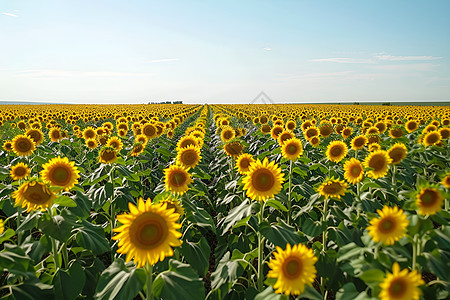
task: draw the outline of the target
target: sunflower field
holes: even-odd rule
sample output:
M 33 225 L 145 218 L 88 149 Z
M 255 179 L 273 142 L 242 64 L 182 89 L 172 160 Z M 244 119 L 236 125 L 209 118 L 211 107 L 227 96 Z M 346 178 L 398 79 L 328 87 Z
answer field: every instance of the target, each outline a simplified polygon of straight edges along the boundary
M 0 299 L 406 299 L 448 299 L 450 288 L 450 213 L 450 106 L 290 105 L 220 105 L 152 104 L 148 105 L 1 105 L 0 117 Z

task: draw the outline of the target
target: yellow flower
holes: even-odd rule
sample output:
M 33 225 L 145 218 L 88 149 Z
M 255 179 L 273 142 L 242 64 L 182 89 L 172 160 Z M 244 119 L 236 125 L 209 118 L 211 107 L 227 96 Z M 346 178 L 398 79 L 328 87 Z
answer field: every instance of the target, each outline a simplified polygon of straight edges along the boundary
M 142 127 L 142 133 L 149 139 L 151 139 L 157 137 L 157 129 L 155 125 L 148 123 Z
M 243 152 L 244 146 L 238 141 L 232 141 L 234 142 L 230 142 L 224 145 L 224 150 L 227 155 L 232 157 L 235 158 L 242 154 Z
M 130 156 L 136 157 L 143 152 L 144 152 L 145 148 L 145 144 L 141 143 L 142 142 L 138 142 L 134 144 L 132 150 L 130 154 Z
M 36 148 L 35 149 L 35 144 L 33 140 L 29 137 L 25 135 L 17 135 L 12 141 L 12 148 L 15 154 L 19 156 L 27 156 L 31 155 Z
M 344 158 L 347 154 L 348 150 L 347 146 L 344 142 L 337 140 L 338 141 L 333 141 L 327 146 L 326 155 L 329 160 L 337 163 L 344 159 Z
M 194 145 L 192 146 L 197 147 L 199 146 L 199 142 L 197 138 L 193 136 L 186 136 L 184 137 L 183 137 L 178 141 L 176 149 L 177 152 L 182 148 L 188 147 L 190 145 Z
M 3 144 L 3 148 L 4 150 L 9 152 L 13 151 L 12 142 L 8 140 L 6 140 Z
M 78 183 L 79 173 L 78 169 L 75 165 L 75 162 L 70 162 L 67 157 L 62 158 L 58 157 L 52 159 L 47 163 L 43 165 L 43 169 L 40 173 L 43 179 L 48 182 L 52 186 L 57 186 L 67 191 L 74 187 L 74 185 Z
M 109 164 L 115 162 L 117 159 L 117 154 L 115 150 L 113 148 L 109 147 L 103 147 L 100 151 L 98 159 L 101 163 Z
M 351 142 L 351 146 L 353 150 L 359 150 L 363 148 L 368 142 L 368 140 L 366 136 L 362 135 L 357 135 L 359 136 L 354 137 Z
M 182 234 L 176 230 L 182 227 L 177 222 L 180 215 L 174 212 L 174 208 L 168 209 L 166 204 L 160 203 L 152 204 L 149 198 L 146 202 L 140 197 L 137 207 L 129 202 L 129 208 L 130 212 L 117 216 L 117 220 L 123 225 L 113 230 L 119 234 L 112 237 L 113 240 L 119 240 L 118 244 L 119 248 L 117 252 L 122 254 L 126 254 L 126 263 L 133 259 L 138 268 L 142 267 L 147 263 L 153 265 L 165 258 L 173 255 L 173 251 L 172 247 L 179 247 L 182 243 L 179 239 Z
M 20 162 L 11 167 L 10 175 L 13 180 L 17 180 L 22 179 L 28 176 L 29 175 L 31 170 L 30 169 L 27 164 L 25 164 L 21 162 Z
M 332 178 L 328 179 L 326 179 L 318 189 L 319 194 L 323 195 L 326 198 L 330 198 L 334 197 L 338 199 L 342 196 L 347 192 L 348 185 L 345 181 Z
M 426 133 L 423 138 L 423 144 L 426 146 L 434 145 L 438 144 L 441 140 L 441 136 L 438 131 L 433 131 Z
M 176 163 L 182 166 L 188 170 L 191 168 L 193 168 L 198 164 L 201 159 L 200 149 L 197 147 L 192 146 L 194 145 L 189 145 L 188 147 L 182 148 L 179 150 L 176 159 Z
M 416 269 L 411 272 L 409 272 L 407 268 L 400 271 L 399 263 L 395 262 L 392 269 L 393 273 L 388 273 L 385 279 L 380 285 L 382 289 L 379 295 L 381 300 L 418 300 L 422 293 L 418 286 L 426 284 L 425 283 Z
M 382 150 L 377 150 L 368 155 L 365 159 L 363 165 L 364 163 L 365 168 L 371 168 L 371 170 L 367 171 L 367 176 L 376 179 L 382 177 L 386 175 L 388 171 L 388 166 L 392 161 L 392 160 L 389 156 L 386 151 Z
M 121 140 L 117 137 L 113 136 L 107 140 L 106 145 L 113 148 L 117 151 L 119 151 L 123 148 L 123 144 Z
M 286 141 L 282 144 L 281 149 L 282 156 L 290 160 L 295 161 L 298 157 L 302 155 L 303 151 L 303 148 L 300 140 L 294 137 Z
M 172 165 L 168 168 L 164 169 L 165 177 L 165 187 L 166 191 L 171 191 L 175 194 L 183 195 L 189 188 L 188 185 L 193 181 L 190 176 L 190 175 L 184 167 L 176 165 Z
M 418 130 L 418 124 L 415 120 L 411 120 L 409 121 L 405 124 L 406 131 L 407 129 L 408 133 L 410 133 L 416 130 L 417 128 Z
M 416 203 L 419 209 L 419 214 L 424 215 L 433 215 L 441 211 L 441 208 L 444 201 L 444 198 L 439 190 L 435 188 L 431 187 L 426 187 L 421 189 L 416 198 Z
M 226 127 L 222 128 L 221 135 L 220 134 L 221 139 L 223 142 L 227 142 L 235 138 L 236 134 L 235 135 L 235 130 L 230 126 L 224 126 Z
M 300 295 L 304 290 L 306 285 L 312 285 L 316 276 L 316 269 L 314 265 L 317 261 L 312 250 L 301 244 L 295 245 L 291 248 L 291 244 L 287 244 L 285 250 L 284 250 L 277 246 L 274 255 L 274 259 L 271 259 L 268 265 L 270 269 L 267 275 L 270 278 L 276 278 L 277 280 L 273 287 L 276 293 L 283 293 L 289 295 Z
M 244 190 L 247 190 L 247 196 L 254 200 L 264 201 L 265 200 L 273 197 L 281 191 L 282 185 L 284 181 L 284 175 L 281 171 L 281 168 L 276 165 L 273 161 L 269 163 L 267 157 L 261 162 L 258 158 L 256 162 L 251 163 L 248 172 L 242 181 L 244 185 Z
M 450 173 L 447 173 L 446 175 L 441 182 L 441 183 L 445 188 L 450 189 Z
M 27 212 L 36 209 L 40 209 L 44 210 L 52 205 L 54 200 L 56 196 L 45 183 L 40 182 L 35 179 L 33 179 L 22 184 L 17 191 L 13 192 L 12 196 L 15 200 L 15 203 L 23 207 L 27 207 Z
M 28 136 L 35 142 L 36 146 L 41 144 L 44 139 L 44 136 L 41 130 L 37 129 L 31 129 L 27 131 L 26 134 Z
M 406 156 L 407 154 L 407 150 L 406 146 L 402 143 L 396 143 L 389 149 L 387 153 L 392 160 L 392 163 L 390 164 L 396 165 L 400 163 Z
M 236 160 L 236 168 L 237 168 L 239 173 L 243 175 L 247 173 L 249 171 L 249 167 L 251 163 L 255 162 L 255 160 L 251 154 L 244 153 L 240 155 L 239 155 Z
M 93 149 L 97 148 L 98 144 L 96 140 L 94 139 L 87 139 L 85 142 L 86 146 L 91 149 Z
M 409 222 L 406 217 L 402 210 L 397 207 L 392 207 L 384 206 L 382 210 L 377 210 L 380 217 L 372 219 L 370 222 L 371 225 L 367 227 L 369 234 L 375 242 L 381 242 L 385 245 L 392 245 L 401 238 L 406 235 L 407 225 L 408 227 Z
M 355 184 L 361 181 L 364 175 L 364 170 L 362 165 L 360 161 L 354 158 L 350 158 L 352 159 L 346 161 L 344 165 L 344 178 L 350 183 Z
M 59 128 L 51 128 L 49 131 L 49 136 L 52 142 L 58 142 L 63 139 L 63 137 Z
M 1 235 L 4 231 L 4 224 L 3 220 L 0 219 L 0 233 Z
M 96 137 L 96 133 L 94 129 L 90 126 L 89 126 L 83 130 L 83 136 L 85 140 L 90 139 L 94 139 Z

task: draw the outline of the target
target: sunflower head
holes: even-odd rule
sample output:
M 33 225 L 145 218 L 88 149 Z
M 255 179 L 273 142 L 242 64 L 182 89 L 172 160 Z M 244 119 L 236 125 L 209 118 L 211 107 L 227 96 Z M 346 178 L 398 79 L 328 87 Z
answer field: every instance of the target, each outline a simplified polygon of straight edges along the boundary
M 381 290 L 379 297 L 382 300 L 419 300 L 420 296 L 422 293 L 418 286 L 425 284 L 417 270 L 409 271 L 408 269 L 400 270 L 400 265 L 396 262 L 392 266 L 393 273 L 388 273 L 382 283 L 380 284 Z
M 348 185 L 345 181 L 332 178 L 329 178 L 324 181 L 318 189 L 319 194 L 324 196 L 326 198 L 335 198 L 340 199 L 347 191 Z
M 8 140 L 6 140 L 3 144 L 3 148 L 5 151 L 12 152 L 13 150 L 12 142 Z
M 113 148 L 117 151 L 120 151 L 123 147 L 123 142 L 117 137 L 113 136 L 107 140 L 106 145 Z
M 382 177 L 386 175 L 388 171 L 388 167 L 391 162 L 392 164 L 392 159 L 391 159 L 386 151 L 382 150 L 378 150 L 371 153 L 365 158 L 364 163 L 363 163 L 365 168 L 369 169 L 367 172 L 367 176 L 376 179 Z
M 232 157 L 235 158 L 236 158 L 243 153 L 244 147 L 239 141 L 232 141 L 227 143 L 222 147 L 227 155 Z
M 392 159 L 392 163 L 390 164 L 396 165 L 400 163 L 407 155 L 407 150 L 406 146 L 402 143 L 396 143 L 388 150 L 388 154 L 391 159 Z
M 236 131 L 230 126 L 224 126 L 226 127 L 222 128 L 220 136 L 221 136 L 221 140 L 224 142 L 227 142 L 235 138 L 236 136 Z
M 441 183 L 445 188 L 450 189 L 450 173 L 447 173 L 443 179 L 442 179 Z
M 193 168 L 198 164 L 201 159 L 200 149 L 197 147 L 192 146 L 194 145 L 189 145 L 188 147 L 182 148 L 178 151 L 176 159 L 176 163 L 188 170 L 191 168 Z
M 418 124 L 415 120 L 411 120 L 407 122 L 406 121 L 405 128 L 408 132 L 409 133 L 410 133 L 418 129 L 419 125 Z
M 406 235 L 407 227 L 409 223 L 402 209 L 395 207 L 392 208 L 385 205 L 382 210 L 377 210 L 380 218 L 375 218 L 370 221 L 370 225 L 371 226 L 367 227 L 369 234 L 375 242 L 380 242 L 386 245 L 392 245 L 401 238 Z
M 25 182 L 21 185 L 17 191 L 13 192 L 12 196 L 15 200 L 16 205 L 24 207 L 27 207 L 27 212 L 33 210 L 40 209 L 44 210 L 52 205 L 54 200 L 56 196 L 46 184 L 40 181 L 35 178 Z
M 325 138 L 329 136 L 333 133 L 333 126 L 328 123 L 324 123 L 319 127 L 320 135 Z
M 99 161 L 99 162 L 107 164 L 113 163 L 118 159 L 116 150 L 114 148 L 110 147 L 104 147 L 100 150 L 99 155 L 98 159 Z
M 315 126 L 309 126 L 303 133 L 306 140 L 312 139 L 311 138 L 319 135 L 320 133 L 319 129 Z
M 313 147 L 318 147 L 320 144 L 320 138 L 317 136 L 313 137 L 309 140 L 309 142 Z
M 165 177 L 165 185 L 166 191 L 170 191 L 175 194 L 182 195 L 189 189 L 189 184 L 193 181 L 190 175 L 184 167 L 176 165 L 172 165 L 168 168 L 164 169 Z
M 295 137 L 294 133 L 288 130 L 285 130 L 279 135 L 278 140 L 279 145 L 283 145 L 285 142 L 286 141 Z
M 250 164 L 254 162 L 255 162 L 255 160 L 251 154 L 243 153 L 236 158 L 236 168 L 237 168 L 239 173 L 242 175 L 246 174 L 249 170 Z
M 176 213 L 174 208 L 168 208 L 167 203 L 157 203 L 153 204 L 149 198 L 145 201 L 141 197 L 136 206 L 129 202 L 129 208 L 130 212 L 117 216 L 117 219 L 122 225 L 113 231 L 119 233 L 111 239 L 119 240 L 117 253 L 126 254 L 126 263 L 133 259 L 138 269 L 148 263 L 153 265 L 162 260 L 173 255 L 173 251 L 172 247 L 179 247 L 182 243 L 179 239 L 182 234 L 176 230 L 181 229 L 181 225 L 177 223 L 180 215 Z
M 345 156 L 347 155 L 348 149 L 347 145 L 343 142 L 338 140 L 334 141 L 333 141 L 327 146 L 326 155 L 329 160 L 337 163 L 344 159 Z
M 401 127 L 397 127 L 395 128 L 391 128 L 389 132 L 389 135 L 393 138 L 399 138 L 403 136 L 404 134 L 403 129 Z
M 354 184 L 355 184 L 361 181 L 364 176 L 364 171 L 363 167 L 361 163 L 358 159 L 352 158 L 351 159 L 346 161 L 344 165 L 344 177 L 349 183 Z
M 35 142 L 36 146 L 41 144 L 44 139 L 44 135 L 40 129 L 31 129 L 27 131 L 26 134 L 28 136 Z
M 416 198 L 416 204 L 419 210 L 419 214 L 424 215 L 433 215 L 441 211 L 444 200 L 444 198 L 441 192 L 437 187 L 433 186 L 422 187 L 417 193 Z
M 423 144 L 426 146 L 436 145 L 440 143 L 441 141 L 441 136 L 438 131 L 430 131 L 423 136 Z
M 142 128 L 142 133 L 149 139 L 151 139 L 157 137 L 157 129 L 155 125 L 150 123 L 146 123 Z
M 182 148 L 185 148 L 191 145 L 195 146 L 193 147 L 197 147 L 199 146 L 199 142 L 197 138 L 193 136 L 188 136 L 190 135 L 182 137 L 179 141 L 178 141 L 176 150 L 178 151 Z
M 354 137 L 351 142 L 351 146 L 353 150 L 359 150 L 363 148 L 368 142 L 368 140 L 366 136 L 362 135 L 357 135 L 359 136 Z
M 294 131 L 294 130 L 296 127 L 296 122 L 294 120 L 290 120 L 285 124 L 285 128 L 290 131 Z
M 438 132 L 439 132 L 440 135 L 442 140 L 448 139 L 450 136 L 450 128 L 446 127 L 442 128 L 440 128 Z
M 36 148 L 35 146 L 35 142 L 29 136 L 25 135 L 17 135 L 12 141 L 12 147 L 15 154 L 19 156 L 27 156 L 31 155 Z
M 303 149 L 302 144 L 300 140 L 294 137 L 286 141 L 282 144 L 281 149 L 282 156 L 290 160 L 295 161 L 298 157 L 302 155 L 303 151 Z
M 31 171 L 27 164 L 25 164 L 21 162 L 20 162 L 11 167 L 10 175 L 13 180 L 17 180 L 22 179 L 26 177 L 30 174 Z
M 262 124 L 264 125 L 261 125 L 260 129 L 262 133 L 267 134 L 271 132 L 271 128 L 270 125 L 266 124 Z
M 47 163 L 43 165 L 43 169 L 40 173 L 43 179 L 48 182 L 51 186 L 55 186 L 59 187 L 64 190 L 67 191 L 74 187 L 74 185 L 78 183 L 79 171 L 74 162 L 70 162 L 67 157 L 62 158 L 58 157 L 52 159 Z
M 279 136 L 284 130 L 284 128 L 283 127 L 279 125 L 275 125 L 271 130 L 271 135 L 273 139 L 277 140 Z
M 83 130 L 83 136 L 85 140 L 90 139 L 94 139 L 96 137 L 96 133 L 93 127 L 89 126 Z
M 254 200 L 263 201 L 273 197 L 281 191 L 282 185 L 284 181 L 284 175 L 281 171 L 281 168 L 273 161 L 269 163 L 267 157 L 261 162 L 258 158 L 257 161 L 250 164 L 249 169 L 245 177 L 242 181 L 244 185 L 244 190 L 247 190 L 247 196 Z
M 306 285 L 312 285 L 315 279 L 317 271 L 314 265 L 317 261 L 317 257 L 314 255 L 313 251 L 302 244 L 292 246 L 288 243 L 285 250 L 277 246 L 273 257 L 268 264 L 270 270 L 266 276 L 270 278 L 276 278 L 277 280 L 273 287 L 276 293 L 283 293 L 289 295 L 300 295 L 304 290 Z
M 84 141 L 86 142 L 85 143 L 88 148 L 93 149 L 97 148 L 98 144 L 96 140 L 97 139 L 88 139 Z

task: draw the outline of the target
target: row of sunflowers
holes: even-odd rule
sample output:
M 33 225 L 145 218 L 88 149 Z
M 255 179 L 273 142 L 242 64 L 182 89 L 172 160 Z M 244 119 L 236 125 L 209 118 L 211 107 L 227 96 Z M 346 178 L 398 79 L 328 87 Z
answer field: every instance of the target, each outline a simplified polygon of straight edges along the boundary
M 450 184 L 449 144 L 450 110 L 446 107 L 335 105 L 177 105 L 56 106 L 7 106 L 0 114 L 0 162 L 0 266 L 3 270 L 0 296 L 9 299 L 161 299 L 378 299 L 447 299 L 449 287 L 450 248 L 448 203 Z

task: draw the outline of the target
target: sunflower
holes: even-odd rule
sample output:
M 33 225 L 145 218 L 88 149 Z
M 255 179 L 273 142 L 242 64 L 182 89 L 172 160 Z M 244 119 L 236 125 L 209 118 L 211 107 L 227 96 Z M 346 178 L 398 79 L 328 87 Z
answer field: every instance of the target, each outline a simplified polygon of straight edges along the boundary
M 350 183 L 355 184 L 361 181 L 364 175 L 364 171 L 363 167 L 361 163 L 358 159 L 352 158 L 351 159 L 346 161 L 344 165 L 344 178 Z
M 370 222 L 370 226 L 367 227 L 369 234 L 375 242 L 381 242 L 385 245 L 392 245 L 401 238 L 406 235 L 407 227 L 409 223 L 402 209 L 395 207 L 392 208 L 385 205 L 382 210 L 377 210 L 380 217 L 378 218 L 373 218 Z
M 329 136 L 333 133 L 333 128 L 330 124 L 326 123 L 319 127 L 320 135 L 325 138 Z
M 40 209 L 44 210 L 52 205 L 54 200 L 56 196 L 46 184 L 42 182 L 37 181 L 36 179 L 32 179 L 32 180 L 25 182 L 21 185 L 17 191 L 13 192 L 12 196 L 15 200 L 15 203 L 23 207 L 27 207 L 27 212 L 28 212 L 34 209 Z
M 442 179 L 441 183 L 445 188 L 450 189 L 450 173 L 447 173 L 445 177 Z
M 159 203 L 166 204 L 167 204 L 167 209 L 175 209 L 175 213 L 179 214 L 180 216 L 184 215 L 184 209 L 178 199 L 174 198 L 170 195 L 169 196 L 159 201 Z
M 121 140 L 117 137 L 113 136 L 107 140 L 106 145 L 113 148 L 117 151 L 119 152 L 123 147 L 123 144 Z
M 283 127 L 278 125 L 279 126 L 274 126 L 271 130 L 271 135 L 273 139 L 277 140 L 279 136 L 284 130 L 284 128 Z
M 344 159 L 344 158 L 347 154 L 348 150 L 347 146 L 344 142 L 337 140 L 333 141 L 327 146 L 326 155 L 329 160 L 337 163 Z
M 243 153 L 244 146 L 238 141 L 234 141 L 228 143 L 223 146 L 225 153 L 229 156 L 236 158 Z
M 309 142 L 313 147 L 315 147 L 319 146 L 320 142 L 320 138 L 317 136 L 314 137 L 309 140 Z
M 27 164 L 25 164 L 21 162 L 20 162 L 11 167 L 10 175 L 13 180 L 17 180 L 22 179 L 26 177 L 30 174 L 31 171 Z
M 408 132 L 409 133 L 410 133 L 418 129 L 418 124 L 415 120 L 411 120 L 409 121 L 405 124 L 405 128 Z
M 4 224 L 3 220 L 0 219 L 0 233 L 1 235 L 4 231 Z
M 188 170 L 191 168 L 193 168 L 198 164 L 201 159 L 200 149 L 197 147 L 192 146 L 194 145 L 188 145 L 190 146 L 180 149 L 181 150 L 177 153 L 176 162 L 176 163 Z
M 369 152 L 374 152 L 380 150 L 381 150 L 381 148 L 380 144 L 376 143 L 372 143 L 371 145 L 370 143 L 368 148 Z
M 400 127 L 396 127 L 398 128 L 394 128 L 390 129 L 389 134 L 392 138 L 399 138 L 403 136 L 404 134 L 403 129 Z
M 378 150 L 371 153 L 365 158 L 364 163 L 363 163 L 365 168 L 371 168 L 371 169 L 367 171 L 367 173 L 368 177 L 376 179 L 382 177 L 386 175 L 388 171 L 388 165 L 393 162 L 392 161 L 387 152 L 383 150 Z
M 147 145 L 148 140 L 146 136 L 141 134 L 142 135 L 136 135 L 135 137 L 135 141 L 138 143 L 142 143 L 145 148 L 145 145 Z
M 44 139 L 44 136 L 41 130 L 37 129 L 31 129 L 27 131 L 26 134 L 28 136 L 35 142 L 36 146 L 40 145 Z
M 230 126 L 225 126 L 227 127 L 222 128 L 220 136 L 222 141 L 225 142 L 227 142 L 235 138 L 236 134 L 234 129 Z
M 285 124 L 285 128 L 290 131 L 293 131 L 296 127 L 296 122 L 294 120 L 290 120 Z
M 182 148 L 188 147 L 189 145 L 193 145 L 194 147 L 198 147 L 199 145 L 198 139 L 196 137 L 192 136 L 187 136 L 180 138 L 180 139 L 177 144 L 176 150 L 177 152 Z
M 254 200 L 264 201 L 265 200 L 272 197 L 281 191 L 282 185 L 284 181 L 284 175 L 281 171 L 281 168 L 273 161 L 269 163 L 267 157 L 261 162 L 258 158 L 257 161 L 250 164 L 248 172 L 242 182 L 244 185 L 244 190 L 247 190 L 247 196 Z
M 438 144 L 441 140 L 441 136 L 438 131 L 433 131 L 426 133 L 423 138 L 423 144 L 426 146 L 434 145 Z
M 94 139 L 96 137 L 96 133 L 94 129 L 90 126 L 89 126 L 83 130 L 83 136 L 85 140 L 90 139 Z
M 444 201 L 444 198 L 441 193 L 437 188 L 431 187 L 423 187 L 418 194 L 417 192 L 416 200 L 416 204 L 419 209 L 419 214 L 424 215 L 433 215 L 441 211 L 441 208 Z
M 249 167 L 251 163 L 255 162 L 255 160 L 251 154 L 244 153 L 240 155 L 239 155 L 236 160 L 236 168 L 237 168 L 239 173 L 243 175 L 247 173 L 249 171 Z
M 279 135 L 278 140 L 279 145 L 283 145 L 285 141 L 289 140 L 290 139 L 295 137 L 295 134 L 292 132 L 288 130 L 285 130 Z
M 281 149 L 282 156 L 290 160 L 295 161 L 298 157 L 302 155 L 303 151 L 303 149 L 302 144 L 300 140 L 294 137 L 288 140 L 282 144 Z
M 93 149 L 97 148 L 98 144 L 96 140 L 94 139 L 88 139 L 84 141 L 86 142 L 85 143 L 88 148 Z
M 445 139 L 444 140 L 449 138 L 450 136 L 450 128 L 445 127 L 445 128 L 438 129 L 440 130 L 438 131 L 441 137 L 441 139 Z
M 417 270 L 409 272 L 407 268 L 400 271 L 400 265 L 396 262 L 392 266 L 393 273 L 388 273 L 384 281 L 380 284 L 381 290 L 379 297 L 382 300 L 418 300 L 422 293 L 418 286 L 425 284 Z
M 326 198 L 330 198 L 334 197 L 338 199 L 340 199 L 347 191 L 348 185 L 345 181 L 332 178 L 328 178 L 330 179 L 326 179 L 318 189 L 319 194 L 323 195 Z
M 260 131 L 265 134 L 267 134 L 271 132 L 271 129 L 270 125 L 266 124 L 264 124 L 260 127 Z
M 130 156 L 136 157 L 140 154 L 144 152 L 145 148 L 145 145 L 142 143 L 138 142 L 134 144 L 132 150 L 130 154 Z
M 29 137 L 25 135 L 17 135 L 12 141 L 12 146 L 14 153 L 18 155 L 19 156 L 27 156 L 31 155 L 36 148 L 35 149 L 35 144 L 33 140 Z
M 67 157 L 61 158 L 59 156 L 52 159 L 47 163 L 43 165 L 43 170 L 39 173 L 45 181 L 49 182 L 50 185 L 59 187 L 67 191 L 71 189 L 74 185 L 78 183 L 79 171 L 74 162 L 70 162 Z
M 117 159 L 118 158 L 115 149 L 114 149 L 110 147 L 104 147 L 100 150 L 98 160 L 102 163 L 109 164 L 115 162 Z
M 342 135 L 344 139 L 346 139 L 350 136 L 352 135 L 353 131 L 354 130 L 350 127 L 346 127 L 342 130 L 341 135 Z
M 354 137 L 351 142 L 351 146 L 354 151 L 359 150 L 363 148 L 368 142 L 368 140 L 366 136 L 362 135 L 357 135 L 359 136 Z
M 179 239 L 182 234 L 176 230 L 181 228 L 181 224 L 177 223 L 180 215 L 172 208 L 168 209 L 167 204 L 159 203 L 153 204 L 149 198 L 145 201 L 140 197 L 137 207 L 129 202 L 129 207 L 130 213 L 125 213 L 117 216 L 117 220 L 123 225 L 113 230 L 119 234 L 112 237 L 113 240 L 119 240 L 117 253 L 126 254 L 126 263 L 133 259 L 138 268 L 142 267 L 147 263 L 153 265 L 165 258 L 173 255 L 173 251 L 172 247 L 179 247 L 182 243 Z
M 148 124 L 143 125 L 142 129 L 142 133 L 149 139 L 151 139 L 157 137 L 157 130 L 156 126 L 150 123 L 146 123 Z
M 172 165 L 168 168 L 164 169 L 165 177 L 165 185 L 166 191 L 171 191 L 175 194 L 183 195 L 189 188 L 188 185 L 193 181 L 190 176 L 190 175 L 184 167 L 176 165 Z
M 389 149 L 387 153 L 392 160 L 391 164 L 396 165 L 400 163 L 406 156 L 407 154 L 407 150 L 406 146 L 402 143 L 396 143 Z
M 311 138 L 319 135 L 320 133 L 319 129 L 315 126 L 309 126 L 303 133 L 306 140 L 312 139 Z
M 6 140 L 3 144 L 3 148 L 4 150 L 9 152 L 13 151 L 12 142 L 8 140 Z
M 305 285 L 309 285 L 311 286 L 315 279 L 317 271 L 314 265 L 317 261 L 317 257 L 314 255 L 313 251 L 302 244 L 292 246 L 288 243 L 285 250 L 277 246 L 276 247 L 276 252 L 274 252 L 274 257 L 268 264 L 270 269 L 267 275 L 270 278 L 276 278 L 277 280 L 273 287 L 276 293 L 284 293 L 288 295 L 298 295 L 304 292 Z

